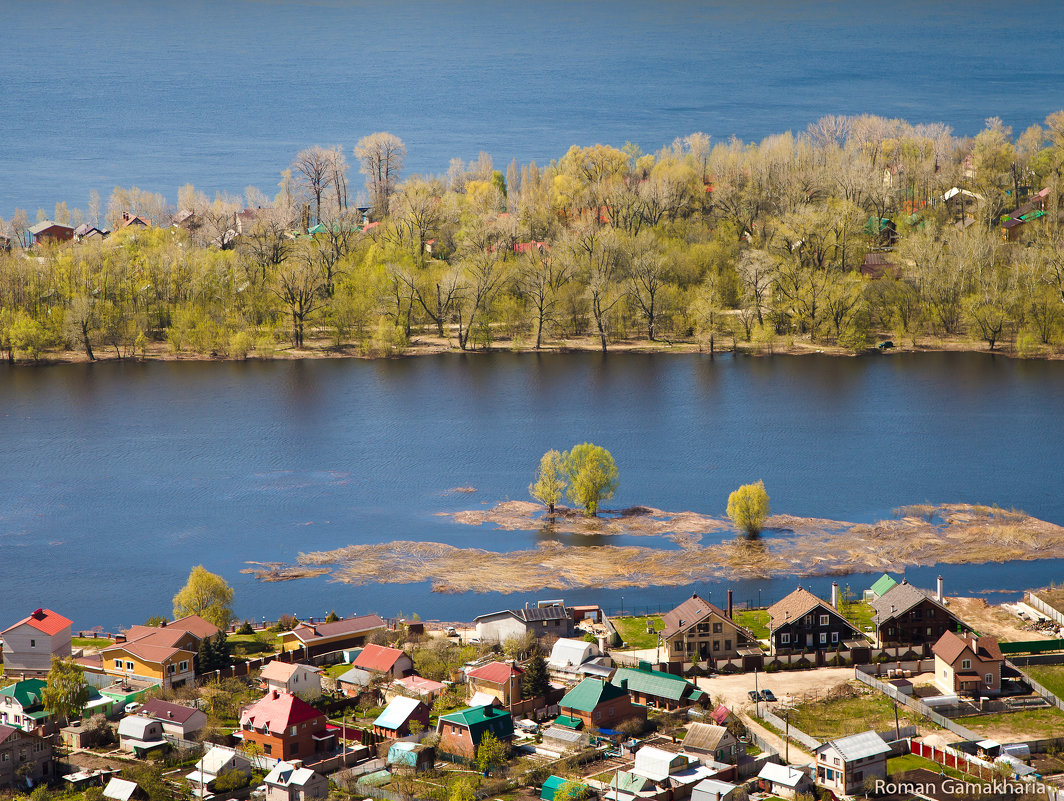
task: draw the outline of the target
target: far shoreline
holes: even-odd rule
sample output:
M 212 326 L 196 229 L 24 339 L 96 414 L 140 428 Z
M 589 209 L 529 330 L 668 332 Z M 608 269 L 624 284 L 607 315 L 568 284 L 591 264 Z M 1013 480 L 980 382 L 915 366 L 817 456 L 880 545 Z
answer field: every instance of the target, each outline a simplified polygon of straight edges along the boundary
M 890 348 L 871 347 L 859 352 L 834 345 L 816 343 L 801 339 L 770 345 L 740 342 L 716 343 L 713 349 L 692 340 L 669 341 L 665 340 L 627 339 L 612 343 L 604 354 L 597 338 L 589 337 L 553 342 L 538 349 L 529 345 L 501 342 L 490 347 L 462 350 L 450 339 L 424 335 L 416 338 L 399 352 L 391 354 L 366 353 L 356 344 L 333 346 L 325 339 L 312 341 L 309 348 L 280 347 L 266 356 L 253 352 L 242 358 L 227 355 L 189 352 L 173 353 L 165 343 L 152 343 L 140 354 L 119 356 L 103 347 L 94 348 L 95 359 L 90 360 L 82 350 L 67 350 L 46 354 L 38 359 L 17 358 L 12 362 L 5 359 L 0 364 L 10 367 L 39 367 L 72 364 L 156 362 L 255 362 L 321 360 L 392 360 L 449 354 L 476 356 L 501 353 L 534 354 L 599 353 L 605 355 L 620 353 L 656 354 L 697 354 L 712 357 L 716 355 L 733 354 L 753 357 L 823 355 L 852 358 L 917 353 L 977 353 L 1019 360 L 1048 361 L 1064 361 L 1064 352 L 1046 347 L 1034 353 L 1022 354 L 1013 347 L 986 348 L 984 343 L 962 338 L 953 338 L 913 344 L 880 338 L 880 342 L 893 342 Z

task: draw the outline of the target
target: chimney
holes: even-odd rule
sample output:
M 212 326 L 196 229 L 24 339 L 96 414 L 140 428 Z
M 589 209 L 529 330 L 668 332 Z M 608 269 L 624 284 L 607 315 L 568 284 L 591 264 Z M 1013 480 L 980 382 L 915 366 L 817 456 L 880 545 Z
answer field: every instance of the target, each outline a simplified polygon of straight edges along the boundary
M 167 626 L 167 622 L 165 619 L 161 622 L 160 627 L 166 628 L 165 627 Z
M 936 601 L 942 602 L 943 598 L 943 594 L 944 586 L 943 578 L 940 574 L 937 578 Z
M 279 699 L 279 691 L 275 689 L 273 689 L 271 694 L 273 699 L 275 700 Z
M 839 587 L 838 582 L 833 582 L 831 586 L 831 606 L 838 610 L 839 607 Z
M 733 591 L 729 588 L 727 591 L 727 616 L 732 619 L 733 607 Z

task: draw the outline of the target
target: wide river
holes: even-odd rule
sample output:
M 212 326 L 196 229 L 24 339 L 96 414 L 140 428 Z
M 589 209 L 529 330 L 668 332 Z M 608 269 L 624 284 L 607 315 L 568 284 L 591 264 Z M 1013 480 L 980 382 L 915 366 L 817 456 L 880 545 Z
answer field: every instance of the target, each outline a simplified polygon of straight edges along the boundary
M 620 488 L 610 508 L 637 504 L 722 515 L 728 493 L 741 483 L 764 478 L 775 512 L 858 521 L 888 517 L 898 505 L 923 501 L 995 503 L 1063 524 L 1064 362 L 1017 361 L 983 354 L 919 354 L 861 358 L 599 354 L 498 354 L 373 361 L 342 360 L 229 363 L 112 363 L 0 369 L 0 564 L 4 565 L 0 624 L 42 605 L 71 616 L 78 627 L 128 625 L 170 610 L 170 599 L 196 563 L 222 574 L 234 585 L 239 616 L 373 612 L 458 620 L 533 598 L 498 594 L 434 595 L 425 584 L 344 585 L 321 578 L 264 584 L 240 572 L 246 561 L 292 561 L 299 552 L 396 539 L 427 540 L 492 550 L 528 548 L 540 535 L 463 526 L 436 513 L 483 507 L 505 499 L 523 499 L 541 453 L 588 440 L 610 448 L 621 470 Z M 1062 562 L 1053 561 L 943 568 L 948 592 L 1015 591 L 1060 577 Z M 547 592 L 543 595 L 615 607 L 668 606 L 696 588 L 723 600 L 725 584 L 647 590 Z M 794 587 L 794 580 L 733 583 L 737 600 L 775 600 Z M 937 568 L 909 570 L 910 579 L 932 587 Z M 856 590 L 868 586 L 864 576 L 847 578 Z M 828 578 L 804 582 L 826 592 Z M 448 492 L 471 485 L 475 494 Z
M 406 172 L 445 173 L 452 158 L 470 160 L 486 150 L 503 171 L 511 158 L 544 165 L 574 145 L 637 143 L 650 152 L 698 130 L 721 142 L 734 135 L 747 140 L 805 127 L 825 114 L 874 114 L 950 125 L 958 136 L 974 136 L 988 117 L 999 116 L 1018 133 L 1064 106 L 1064 64 L 1058 54 L 1064 35 L 1064 5 L 1057 0 L 1028 0 L 1023 3 L 838 0 L 699 0 L 537 0 L 531 3 L 496 0 L 209 0 L 72 3 L 68 0 L 0 1 L 0 82 L 6 91 L 0 122 L 0 217 L 9 218 L 17 207 L 52 215 L 57 200 L 85 209 L 93 188 L 106 200 L 115 185 L 159 191 L 176 204 L 178 188 L 189 181 L 212 197 L 218 190 L 239 194 L 251 183 L 273 196 L 280 174 L 302 147 L 341 144 L 350 162 L 356 141 L 374 131 L 389 130 L 408 144 Z M 360 191 L 364 180 L 353 170 L 349 186 Z

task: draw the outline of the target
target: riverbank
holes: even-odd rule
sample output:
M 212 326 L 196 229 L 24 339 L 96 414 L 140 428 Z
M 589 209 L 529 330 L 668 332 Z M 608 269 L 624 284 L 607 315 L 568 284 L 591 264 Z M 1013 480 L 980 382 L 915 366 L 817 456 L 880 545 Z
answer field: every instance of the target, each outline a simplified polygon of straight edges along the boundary
M 841 575 L 873 571 L 899 572 L 906 568 L 944 564 L 976 564 L 1064 557 L 1064 528 L 1020 512 L 967 504 L 921 505 L 899 509 L 897 518 L 866 524 L 784 515 L 771 516 L 761 537 L 751 539 L 738 534 L 726 520 L 692 512 L 672 513 L 641 507 L 585 518 L 564 511 L 555 522 L 545 518 L 543 508 L 528 502 L 506 502 L 489 509 L 451 514 L 458 525 L 494 525 L 497 530 L 538 530 L 542 533 L 669 537 L 679 548 L 613 545 L 573 546 L 552 538 L 531 549 L 497 552 L 433 542 L 395 541 L 300 554 L 296 565 L 259 565 L 243 571 L 266 581 L 290 580 L 328 572 L 333 580 L 353 584 L 429 582 L 434 592 L 531 592 L 546 589 L 653 587 L 686 585 L 705 581 Z M 704 545 L 701 539 L 708 534 L 718 535 L 719 541 Z
M 473 355 L 489 353 L 601 353 L 601 343 L 596 337 L 590 336 L 547 342 L 539 349 L 520 340 L 497 339 L 491 347 L 462 351 L 454 338 L 418 335 L 408 345 L 386 354 L 358 344 L 335 345 L 330 339 L 308 339 L 303 348 L 280 346 L 267 352 L 252 351 L 240 358 L 221 353 L 173 352 L 168 343 L 151 343 L 137 354 L 119 356 L 113 348 L 98 347 L 94 351 L 95 358 L 90 360 L 83 350 L 66 350 L 42 355 L 38 360 L 17 358 L 14 363 L 19 366 L 39 366 L 129 361 L 200 362 L 225 361 L 262 361 L 401 358 L 457 353 Z M 734 353 L 753 356 L 817 354 L 848 357 L 908 353 L 932 353 L 955 352 L 990 353 L 1008 358 L 1064 360 L 1064 347 L 1043 346 L 1022 352 L 1011 343 L 999 343 L 992 352 L 988 350 L 985 343 L 962 337 L 918 339 L 916 344 L 891 339 L 883 334 L 876 342 L 891 342 L 892 346 L 886 349 L 872 348 L 859 352 L 835 345 L 810 341 L 808 337 L 781 337 L 774 343 L 751 343 L 718 339 L 711 350 L 708 343 L 694 340 L 667 340 L 627 339 L 609 342 L 607 353 L 719 354 Z

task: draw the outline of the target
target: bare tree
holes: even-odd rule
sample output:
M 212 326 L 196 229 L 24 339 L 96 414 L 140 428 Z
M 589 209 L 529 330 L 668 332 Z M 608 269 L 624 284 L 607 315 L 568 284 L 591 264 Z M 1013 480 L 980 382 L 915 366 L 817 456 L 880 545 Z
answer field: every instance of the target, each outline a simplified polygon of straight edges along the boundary
M 332 180 L 335 167 L 336 150 L 315 146 L 300 151 L 292 163 L 291 167 L 299 185 L 315 203 L 315 222 L 321 222 L 321 215 L 322 199 Z
M 361 164 L 361 172 L 365 175 L 375 218 L 380 220 L 389 214 L 389 202 L 397 184 L 406 154 L 406 148 L 401 139 L 387 132 L 378 132 L 362 138 L 354 148 L 354 154 Z
M 531 301 L 536 331 L 536 350 L 541 348 L 543 331 L 546 324 L 554 319 L 554 311 L 559 299 L 559 290 L 571 277 L 570 265 L 563 259 L 553 259 L 549 247 L 545 244 L 537 246 L 530 245 L 529 250 L 519 259 L 515 278 L 517 290 Z

